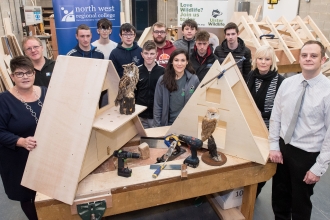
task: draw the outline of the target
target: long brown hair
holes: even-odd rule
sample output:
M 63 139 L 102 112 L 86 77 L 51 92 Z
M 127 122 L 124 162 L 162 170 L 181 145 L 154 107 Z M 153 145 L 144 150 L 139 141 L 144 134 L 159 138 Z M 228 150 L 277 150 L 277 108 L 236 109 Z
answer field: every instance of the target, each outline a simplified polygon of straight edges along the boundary
M 171 54 L 167 65 L 165 71 L 162 82 L 165 86 L 170 92 L 177 91 L 177 84 L 175 79 L 176 77 L 176 75 L 173 65 L 174 56 L 175 57 L 180 54 L 184 54 L 188 63 L 185 69 L 189 71 L 190 73 L 195 74 L 195 71 L 189 61 L 189 57 L 187 51 L 183 49 L 177 48 L 179 49 L 174 50 Z

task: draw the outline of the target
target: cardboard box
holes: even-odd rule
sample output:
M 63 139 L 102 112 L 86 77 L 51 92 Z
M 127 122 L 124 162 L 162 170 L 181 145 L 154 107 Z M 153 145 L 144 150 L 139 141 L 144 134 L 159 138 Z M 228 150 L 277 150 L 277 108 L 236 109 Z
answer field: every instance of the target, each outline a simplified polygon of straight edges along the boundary
M 243 193 L 244 191 L 243 187 L 239 188 L 238 188 L 231 190 L 229 190 L 221 192 L 214 194 L 214 197 L 221 207 L 223 209 L 229 209 L 235 207 L 241 206 L 242 202 Z

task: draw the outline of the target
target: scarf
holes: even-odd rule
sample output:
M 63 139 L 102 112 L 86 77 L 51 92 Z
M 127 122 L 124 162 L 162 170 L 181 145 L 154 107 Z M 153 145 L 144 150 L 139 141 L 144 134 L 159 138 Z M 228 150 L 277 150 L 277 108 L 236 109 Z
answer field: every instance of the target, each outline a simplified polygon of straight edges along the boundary
M 258 69 L 257 68 L 252 72 L 251 76 L 248 81 L 247 85 L 256 104 L 258 108 L 261 112 L 264 112 L 264 106 L 267 93 L 269 87 L 272 80 L 278 73 L 277 71 L 273 71 L 269 70 L 269 72 L 267 74 L 263 75 L 260 74 Z M 262 80 L 260 87 L 256 93 L 255 80 L 256 78 Z

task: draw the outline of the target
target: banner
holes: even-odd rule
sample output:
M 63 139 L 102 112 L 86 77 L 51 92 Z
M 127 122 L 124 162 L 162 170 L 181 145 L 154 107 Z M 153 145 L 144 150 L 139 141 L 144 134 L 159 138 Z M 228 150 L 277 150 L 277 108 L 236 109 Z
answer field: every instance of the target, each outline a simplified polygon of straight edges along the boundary
M 217 28 L 223 28 L 227 23 L 228 1 L 196 1 L 178 0 L 178 26 L 181 26 L 184 21 L 188 19 L 192 19 L 196 21 L 199 27 L 204 28 L 202 27 L 212 28 L 216 27 Z
M 59 54 L 64 55 L 74 47 L 78 44 L 75 36 L 76 32 L 76 28 L 81 24 L 86 24 L 91 28 L 92 34 L 92 42 L 100 38 L 97 32 L 97 21 L 102 18 L 107 18 L 112 22 L 113 26 L 112 33 L 110 38 L 114 41 L 119 43 L 120 41 L 119 33 L 120 25 L 120 0 L 56 0 L 52 0 L 56 30 L 58 49 Z

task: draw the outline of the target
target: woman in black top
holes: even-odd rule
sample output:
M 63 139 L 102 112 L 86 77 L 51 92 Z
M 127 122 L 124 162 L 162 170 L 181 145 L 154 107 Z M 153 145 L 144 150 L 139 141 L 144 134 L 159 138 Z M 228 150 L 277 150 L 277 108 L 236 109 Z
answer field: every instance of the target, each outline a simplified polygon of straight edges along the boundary
M 10 76 L 15 85 L 11 89 L 0 94 L 0 172 L 5 191 L 9 199 L 13 200 L 20 201 L 22 209 L 26 215 L 31 220 L 38 219 L 34 203 L 36 192 L 32 190 L 20 185 L 27 160 L 29 152 L 37 147 L 37 143 L 33 136 L 35 132 L 42 106 L 46 92 L 46 87 L 33 86 L 35 75 L 33 64 L 29 58 L 21 56 L 11 59 L 10 66 L 12 74 Z
M 278 74 L 277 70 L 276 59 L 275 53 L 272 47 L 267 45 L 263 45 L 257 49 L 252 63 L 253 67 L 247 78 L 247 85 L 255 102 L 266 125 L 269 130 L 269 121 L 271 114 L 276 94 L 280 85 L 284 79 L 284 77 Z M 257 193 L 257 198 L 260 193 L 262 188 L 266 182 L 262 182 L 258 184 Z

